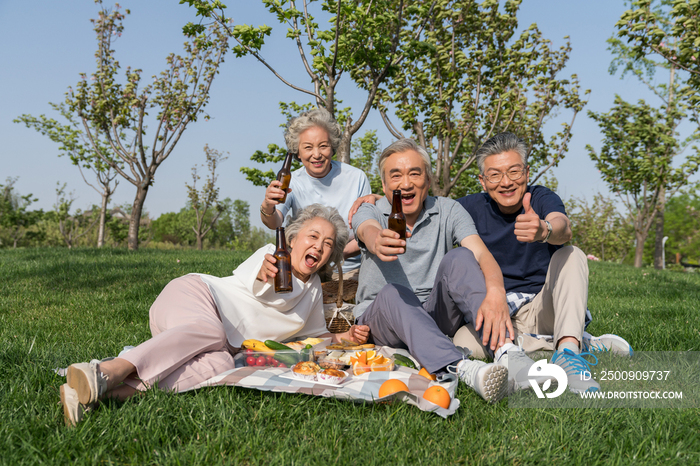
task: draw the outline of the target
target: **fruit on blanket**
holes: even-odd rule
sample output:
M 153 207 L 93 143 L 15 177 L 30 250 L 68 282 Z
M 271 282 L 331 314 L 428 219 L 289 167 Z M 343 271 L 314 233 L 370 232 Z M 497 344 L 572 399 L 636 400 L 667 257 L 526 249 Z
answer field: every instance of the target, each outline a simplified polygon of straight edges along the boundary
M 383 383 L 380 387 L 378 395 L 380 399 L 381 398 L 395 393 L 400 391 L 404 391 L 409 392 L 408 386 L 400 380 L 396 379 L 389 379 Z
M 451 397 L 446 389 L 438 385 L 433 385 L 426 390 L 423 395 L 423 398 L 430 402 L 442 407 L 448 410 L 451 402 Z
M 372 371 L 391 371 L 393 368 L 393 362 L 389 359 L 381 355 L 368 362 Z
M 350 360 L 354 375 L 360 375 L 372 371 L 392 371 L 394 364 L 392 359 L 387 358 L 376 351 L 371 350 L 369 351 L 365 351 L 357 352 L 355 357 L 351 357 Z
M 253 339 L 249 339 L 242 342 L 242 347 L 255 351 L 262 352 L 271 352 L 271 349 L 267 346 L 261 341 Z
M 425 368 L 421 368 L 421 369 L 418 374 L 430 380 L 435 381 L 437 380 L 437 377 L 433 374 L 429 373 Z

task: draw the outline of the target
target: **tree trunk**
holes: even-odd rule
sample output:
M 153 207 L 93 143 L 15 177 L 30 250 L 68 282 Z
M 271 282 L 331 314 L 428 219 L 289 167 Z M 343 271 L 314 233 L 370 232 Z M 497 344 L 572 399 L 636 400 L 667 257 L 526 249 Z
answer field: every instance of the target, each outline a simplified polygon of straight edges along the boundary
M 106 213 L 107 207 L 109 200 L 109 196 L 103 193 L 102 199 L 100 215 L 98 231 L 97 246 L 99 248 L 103 247 L 104 243 L 105 233 Z
M 136 196 L 132 206 L 132 211 L 130 217 L 130 219 L 127 242 L 128 240 L 128 249 L 133 251 L 138 250 L 138 235 L 143 206 L 147 195 L 149 184 L 148 180 L 144 180 L 137 188 Z
M 634 263 L 634 267 L 641 268 L 643 264 L 643 260 L 644 244 L 646 239 L 646 235 L 642 232 L 636 231 L 635 233 L 636 239 L 635 254 Z
M 196 243 L 198 251 L 199 250 L 203 250 L 203 235 L 198 235 L 200 234 L 196 235 L 197 241 Z
M 348 164 L 350 163 L 351 141 L 352 135 L 350 132 L 350 122 L 348 118 L 342 134 L 340 143 L 336 153 L 336 160 L 340 162 Z
M 658 208 L 656 216 L 655 235 L 654 266 L 654 268 L 659 270 L 664 268 L 664 246 L 663 242 L 664 232 L 664 222 L 665 200 L 665 187 L 661 186 L 659 193 L 659 197 L 657 202 Z

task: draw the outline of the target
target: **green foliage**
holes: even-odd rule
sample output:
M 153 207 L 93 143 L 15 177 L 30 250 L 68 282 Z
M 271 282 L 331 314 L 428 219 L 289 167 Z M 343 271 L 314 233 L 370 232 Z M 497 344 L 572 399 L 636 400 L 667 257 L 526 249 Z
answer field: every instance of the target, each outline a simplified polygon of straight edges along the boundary
M 124 83 L 118 82 L 120 65 L 116 58 L 112 42 L 122 35 L 124 15 L 117 4 L 114 10 L 104 8 L 101 0 L 95 0 L 101 8 L 98 19 L 92 20 L 98 43 L 96 70 L 89 81 L 86 74 L 81 75 L 82 79 L 66 93 L 66 110 L 82 123 L 85 136 L 90 142 L 95 156 L 136 187 L 136 192 L 130 215 L 128 245 L 130 249 L 137 249 L 143 207 L 149 187 L 153 185 L 156 170 L 169 156 L 188 125 L 198 119 L 209 99 L 209 90 L 227 49 L 227 37 L 220 27 L 214 26 L 184 44 L 184 55 L 170 54 L 166 59 L 166 69 L 153 78 L 153 82 L 142 86 L 140 69 L 125 68 Z M 145 139 L 149 115 L 154 126 L 150 147 Z M 104 146 L 99 143 L 101 137 L 115 153 L 103 153 Z
M 417 38 L 404 30 L 402 48 L 407 54 L 379 91 L 377 105 L 389 129 L 396 138 L 403 137 L 403 133 L 388 120 L 387 107 L 393 105 L 405 131 L 409 131 L 433 157 L 434 170 L 431 188 L 434 194 L 447 196 L 472 166 L 475 152 L 488 138 L 499 132 L 512 131 L 525 139 L 531 148 L 529 160 L 534 175 L 531 180 L 534 184 L 540 175 L 560 162 L 567 150 L 575 117 L 587 102 L 580 97 L 577 75 L 562 79 L 560 75 L 567 62 L 571 49 L 569 42 L 556 50 L 533 24 L 516 36 L 519 0 L 477 2 L 473 0 L 441 0 L 435 2 L 426 20 L 425 31 Z M 562 123 L 561 130 L 546 141 L 543 125 L 550 118 L 565 111 L 571 114 L 571 121 Z M 456 194 L 461 195 L 478 190 L 474 179 L 460 185 Z
M 193 6 L 202 20 L 210 20 L 224 28 L 237 43 L 231 50 L 238 57 L 252 55 L 286 85 L 313 98 L 317 106 L 326 108 L 343 126 L 342 141 L 337 153 L 339 161 L 349 163 L 351 137 L 358 131 L 366 119 L 380 85 L 386 78 L 393 74 L 396 67 L 406 56 L 400 47 L 404 44 L 403 35 L 412 35 L 411 28 L 421 29 L 415 24 L 424 21 L 431 7 L 424 1 L 365 0 L 339 1 L 287 0 L 262 0 L 263 5 L 282 27 L 287 29 L 286 36 L 298 52 L 302 66 L 309 78 L 312 90 L 292 84 L 260 55 L 266 40 L 272 33 L 272 27 L 265 25 L 233 24 L 233 20 L 226 15 L 226 6 L 217 1 L 181 0 Z M 343 74 L 347 74 L 367 91 L 365 102 L 355 118 L 351 118 L 350 109 L 338 110 L 337 87 Z M 200 34 L 203 29 L 202 25 L 190 23 L 183 29 L 189 34 Z M 316 15 L 329 17 L 326 28 L 316 20 Z
M 700 3 L 696 0 L 665 0 L 661 1 L 649 0 L 632 1 L 632 8 L 624 13 L 616 25 L 618 37 L 626 42 L 633 55 L 639 59 L 653 54 L 658 56 L 669 64 L 688 73 L 687 82 L 680 91 L 680 97 L 688 102 L 691 108 L 697 109 L 700 99 Z M 699 123 L 697 110 L 693 112 L 694 120 Z
M 370 182 L 372 193 L 379 194 L 383 193 L 381 178 L 377 164 L 378 159 L 381 154 L 381 144 L 376 134 L 376 130 L 367 130 L 363 136 L 355 139 L 352 143 L 352 154 L 351 165 L 362 170 L 367 176 Z
M 73 214 L 70 213 L 74 200 L 73 193 L 65 192 L 66 184 L 60 185 L 59 181 L 56 190 L 56 201 L 54 205 L 53 218 L 58 224 L 59 231 L 66 245 L 69 249 L 73 247 L 77 241 L 89 234 L 98 222 L 100 218 L 99 211 L 92 210 L 84 212 L 79 209 Z
M 692 189 L 675 196 L 666 203 L 664 233 L 668 238 L 666 245 L 666 262 L 700 264 L 700 193 L 696 184 Z
M 88 138 L 82 128 L 83 121 L 77 121 L 75 115 L 69 111 L 65 103 L 58 104 L 50 103 L 51 107 L 64 118 L 67 124 L 61 123 L 54 119 L 42 114 L 37 118 L 25 113 L 13 121 L 17 123 L 24 123 L 28 128 L 32 128 L 46 136 L 59 145 L 59 156 L 68 156 L 73 164 L 77 166 L 85 182 L 101 195 L 102 200 L 100 209 L 99 226 L 99 231 L 102 237 L 98 239 L 98 246 L 102 246 L 104 239 L 107 208 L 119 182 L 115 180 L 117 175 L 112 166 L 101 159 L 92 148 L 94 146 L 99 148 L 99 152 L 115 165 L 123 169 L 123 164 L 116 155 L 106 139 L 97 128 L 92 127 L 92 139 Z M 92 171 L 99 188 L 90 183 L 84 176 L 83 169 Z
M 33 211 L 28 210 L 29 206 L 39 199 L 33 198 L 33 194 L 21 195 L 17 193 L 14 186 L 18 178 L 14 178 L 8 177 L 4 185 L 0 184 L 0 248 L 12 246 L 14 248 L 23 245 L 37 235 L 34 226 L 40 221 L 43 216 L 43 210 Z
M 670 196 L 687 183 L 688 177 L 697 171 L 700 160 L 696 147 L 691 148 L 695 153 L 687 156 L 685 162 L 678 167 L 671 166 L 674 155 L 680 153 L 676 127 L 684 115 L 680 107 L 675 105 L 666 110 L 661 111 L 648 105 L 641 99 L 637 105 L 629 104 L 616 95 L 614 107 L 607 113 L 588 112 L 588 115 L 598 123 L 604 136 L 603 145 L 599 154 L 588 144 L 586 148 L 611 191 L 619 195 L 627 209 L 636 233 L 637 248 L 635 252 L 635 265 L 639 267 L 642 263 L 643 246 L 660 204 L 660 197 L 667 191 L 666 195 Z
M 287 152 L 287 148 L 273 143 L 268 145 L 267 152 L 258 150 L 251 156 L 250 160 L 256 163 L 262 164 L 271 163 L 279 163 L 283 161 Z M 253 167 L 241 167 L 240 172 L 246 174 L 246 179 L 252 182 L 256 186 L 262 186 L 267 187 L 272 181 L 276 179 L 277 174 L 275 170 L 270 169 L 266 171 Z M 280 102 L 279 107 L 285 122 L 280 125 L 283 129 L 289 120 L 300 113 L 310 110 L 315 107 L 311 104 L 307 104 L 299 105 L 295 102 L 288 103 Z M 292 162 L 292 171 L 301 167 L 300 161 L 296 158 Z
M 618 211 L 615 205 L 615 200 L 598 193 L 594 196 L 591 204 L 584 198 L 572 198 L 565 203 L 568 216 L 571 222 L 572 234 L 571 244 L 577 246 L 587 254 L 591 254 L 604 261 L 610 261 L 620 263 L 627 257 L 634 241 L 634 232 L 632 227 Z

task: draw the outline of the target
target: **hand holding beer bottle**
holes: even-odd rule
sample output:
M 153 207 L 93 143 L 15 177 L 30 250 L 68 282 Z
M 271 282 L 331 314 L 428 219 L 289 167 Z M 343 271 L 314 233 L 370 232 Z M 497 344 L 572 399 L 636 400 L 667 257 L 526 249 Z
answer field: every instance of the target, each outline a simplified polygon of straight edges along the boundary
M 271 218 L 275 213 L 275 206 L 286 202 L 287 195 L 291 190 L 289 187 L 291 180 L 291 166 L 293 155 L 291 152 L 287 152 L 283 165 L 277 175 L 277 179 L 272 181 L 266 190 L 265 197 L 261 207 L 261 213 L 263 216 L 263 222 L 269 227 L 274 228 L 274 226 L 268 223 L 265 219 L 266 217 Z
M 392 195 L 392 210 L 388 220 L 388 229 L 393 231 L 399 234 L 401 240 L 406 240 L 406 230 L 407 226 L 406 222 L 406 218 L 403 212 L 401 200 L 401 190 L 393 190 Z
M 275 276 L 274 282 L 275 292 L 278 293 L 287 293 L 293 291 L 292 278 L 292 271 L 291 256 L 287 248 L 286 243 L 285 230 L 283 226 L 276 229 L 276 250 L 274 254 L 276 261 L 275 265 L 278 270 Z
M 291 165 L 293 157 L 292 152 L 287 152 L 283 165 L 277 175 L 277 179 L 281 184 L 278 188 L 284 191 L 284 195 L 279 201 L 280 205 L 286 202 L 287 190 L 289 187 L 291 179 Z

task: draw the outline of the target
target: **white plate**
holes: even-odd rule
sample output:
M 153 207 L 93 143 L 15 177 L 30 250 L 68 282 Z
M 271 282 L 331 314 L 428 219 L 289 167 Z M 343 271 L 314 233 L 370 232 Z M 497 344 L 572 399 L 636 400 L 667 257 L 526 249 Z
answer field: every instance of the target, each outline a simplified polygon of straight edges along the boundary
M 294 376 L 293 371 L 289 371 L 284 373 L 278 376 L 286 379 L 290 379 L 298 382 L 302 382 L 310 384 L 318 384 L 326 386 L 337 387 L 341 387 L 349 381 L 353 377 L 349 375 L 339 384 L 331 384 L 326 382 L 306 380 L 300 379 Z

